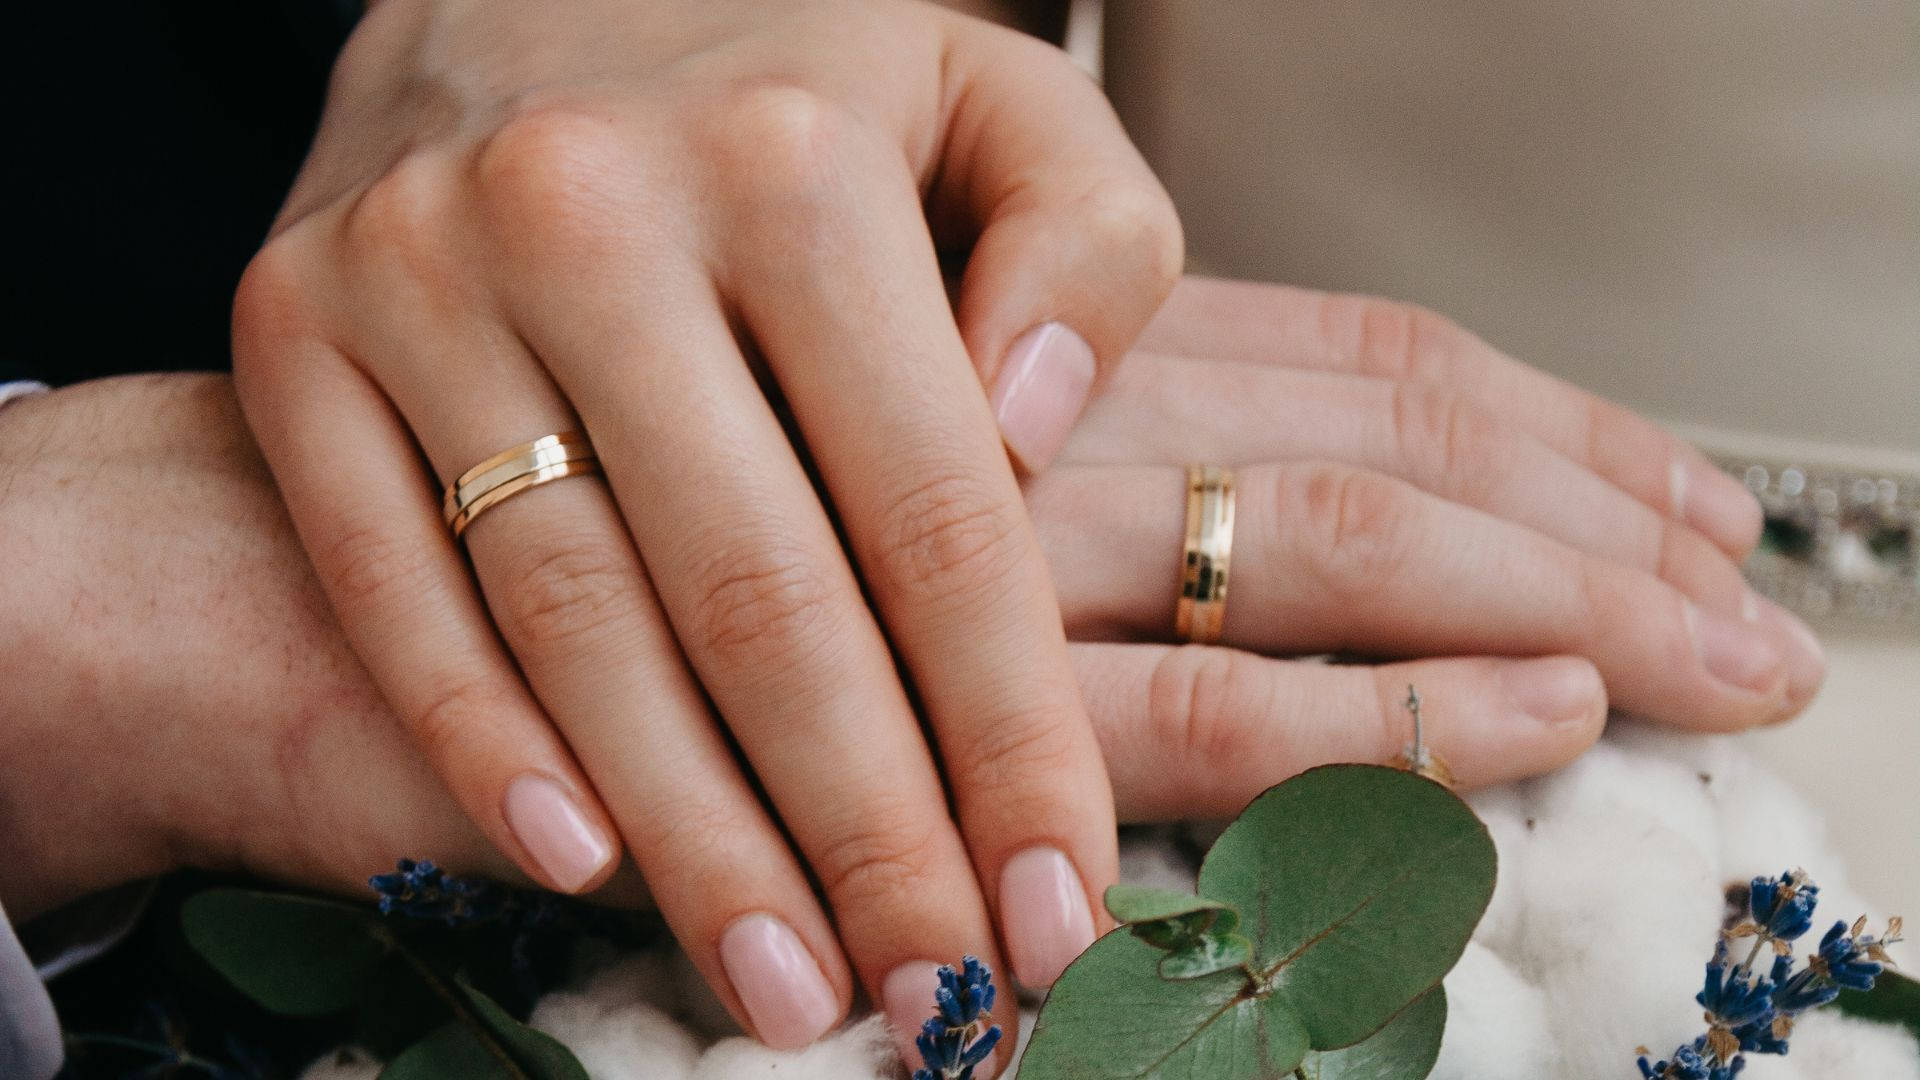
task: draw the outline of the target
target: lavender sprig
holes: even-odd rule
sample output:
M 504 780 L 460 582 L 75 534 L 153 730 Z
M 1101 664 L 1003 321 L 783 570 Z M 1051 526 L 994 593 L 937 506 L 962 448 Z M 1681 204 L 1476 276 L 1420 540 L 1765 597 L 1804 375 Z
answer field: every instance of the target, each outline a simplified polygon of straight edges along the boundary
M 1733 1080 L 1746 1067 L 1745 1053 L 1786 1055 L 1795 1020 L 1803 1013 L 1833 1002 L 1843 989 L 1869 990 L 1891 960 L 1885 947 L 1901 940 L 1902 920 L 1893 918 L 1883 936 L 1865 935 L 1866 919 L 1835 923 L 1797 971 L 1791 944 L 1809 932 L 1820 891 L 1803 871 L 1791 870 L 1773 878 L 1754 878 L 1750 885 L 1746 917 L 1726 932 L 1706 967 L 1704 987 L 1695 1000 L 1704 1008 L 1708 1030 L 1665 1060 L 1649 1061 L 1650 1052 L 1642 1046 L 1637 1064 L 1644 1080 Z M 1756 939 L 1743 960 L 1731 964 L 1731 943 L 1748 936 Z M 1762 950 L 1771 946 L 1774 958 L 1764 975 L 1755 967 Z
M 491 881 L 458 877 L 446 873 L 429 860 L 399 859 L 395 872 L 375 875 L 369 879 L 369 885 L 379 896 L 379 909 L 384 914 L 400 913 L 414 918 L 444 920 L 449 926 L 489 922 L 500 917 L 510 906 L 511 895 L 505 888 Z
M 948 965 L 938 969 L 939 986 L 935 989 L 934 1004 L 937 1014 L 926 1021 L 915 1043 L 924 1065 L 913 1073 L 913 1080 L 972 1080 L 975 1067 L 988 1058 L 1003 1035 L 1002 1029 L 992 1022 L 991 1008 L 997 998 L 990 968 L 968 955 L 959 971 Z

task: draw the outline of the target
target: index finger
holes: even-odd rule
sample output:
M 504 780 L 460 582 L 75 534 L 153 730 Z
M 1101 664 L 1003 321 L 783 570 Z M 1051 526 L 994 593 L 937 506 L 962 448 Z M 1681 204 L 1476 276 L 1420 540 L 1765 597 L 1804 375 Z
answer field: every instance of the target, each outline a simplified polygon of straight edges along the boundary
M 1697 449 L 1642 416 L 1509 357 L 1443 317 L 1414 306 L 1381 299 L 1259 283 L 1190 277 L 1183 279 L 1141 337 L 1139 348 L 1172 354 L 1330 370 L 1443 385 L 1482 404 L 1656 510 L 1693 527 L 1736 560 L 1743 560 L 1757 543 L 1763 518 L 1756 499 Z

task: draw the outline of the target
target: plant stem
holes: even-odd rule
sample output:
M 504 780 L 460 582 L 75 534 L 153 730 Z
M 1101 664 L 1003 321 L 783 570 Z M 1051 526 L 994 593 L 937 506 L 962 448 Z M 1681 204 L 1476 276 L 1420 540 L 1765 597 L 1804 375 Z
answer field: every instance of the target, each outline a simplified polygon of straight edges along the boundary
M 470 1028 L 490 1055 L 497 1059 L 509 1075 L 517 1080 L 533 1080 L 503 1046 L 499 1045 L 491 1030 L 475 1013 L 458 988 L 449 985 L 445 977 L 392 935 L 387 935 L 389 947 L 403 958 L 409 966 L 449 1008 L 460 1022 Z

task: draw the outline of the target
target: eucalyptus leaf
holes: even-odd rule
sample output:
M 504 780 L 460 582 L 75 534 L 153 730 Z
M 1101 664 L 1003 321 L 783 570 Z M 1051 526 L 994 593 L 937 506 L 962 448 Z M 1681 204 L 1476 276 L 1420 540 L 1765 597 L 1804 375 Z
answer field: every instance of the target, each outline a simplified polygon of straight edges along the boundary
M 379 1080 L 522 1080 L 524 1074 L 512 1071 L 475 1035 L 470 1027 L 458 1022 L 449 1022 L 407 1048 L 385 1066 L 379 1074 Z
M 1157 967 L 1159 977 L 1169 980 L 1188 980 L 1232 969 L 1239 969 L 1251 960 L 1253 952 L 1252 942 L 1239 934 L 1210 933 L 1201 936 L 1193 941 L 1162 956 Z
M 1436 987 L 1403 1011 L 1379 1031 L 1356 1045 L 1339 1050 L 1310 1052 L 1298 1068 L 1307 1080 L 1424 1080 L 1437 1062 L 1448 1011 L 1444 988 Z
M 1888 969 L 1877 977 L 1873 989 L 1866 991 L 1844 990 L 1834 1004 L 1841 1012 L 1861 1018 L 1903 1025 L 1920 1039 L 1920 981 Z
M 1234 970 L 1176 983 L 1165 980 L 1156 972 L 1161 952 L 1121 930 L 1103 937 L 1071 964 L 1051 989 L 1020 1067 L 1019 1080 L 1283 1080 L 1310 1049 L 1306 1031 L 1288 1010 L 1269 1016 L 1268 1000 L 1250 994 L 1244 973 Z
M 1160 953 L 1132 933 L 1110 933 L 1069 966 L 1051 990 L 1022 1063 L 1022 1080 L 1283 1080 L 1314 1051 L 1353 1047 L 1405 1014 L 1407 1027 L 1364 1053 L 1318 1059 L 1323 1071 L 1339 1066 L 1357 1078 L 1359 1064 L 1420 1040 L 1431 1004 L 1412 1009 L 1456 962 L 1492 894 L 1496 867 L 1492 839 L 1469 808 L 1444 787 L 1407 772 L 1369 766 L 1329 766 L 1307 772 L 1262 794 L 1222 836 L 1205 862 L 1198 892 L 1208 900 L 1233 905 L 1252 948 L 1254 979 L 1238 967 L 1176 982 L 1160 977 Z
M 1202 865 L 1199 893 L 1237 906 L 1274 1006 L 1291 1012 L 1308 1032 L 1313 1048 L 1327 1050 L 1353 1045 L 1378 1030 L 1416 998 L 1436 985 L 1458 960 L 1492 896 L 1497 860 L 1490 834 L 1469 807 L 1444 786 L 1408 772 L 1375 766 L 1342 765 L 1312 769 L 1262 794 L 1220 837 Z
M 1104 898 L 1106 908 L 1118 922 L 1125 924 L 1157 922 L 1200 913 L 1218 913 L 1232 918 L 1233 923 L 1220 928 L 1227 933 L 1237 925 L 1238 915 L 1225 903 L 1178 891 L 1123 884 L 1117 884 L 1107 889 Z
M 403 1051 L 380 1072 L 380 1080 L 589 1080 L 588 1074 L 571 1052 L 554 1038 L 518 1022 L 489 997 L 461 981 L 452 986 L 469 1010 L 463 1019 L 445 1025 Z
M 270 1011 L 293 1016 L 317 1016 L 337 1012 L 359 1002 L 392 942 L 378 920 L 368 909 L 316 898 L 229 888 L 214 888 L 190 896 L 181 907 L 181 925 L 188 944 L 240 991 Z

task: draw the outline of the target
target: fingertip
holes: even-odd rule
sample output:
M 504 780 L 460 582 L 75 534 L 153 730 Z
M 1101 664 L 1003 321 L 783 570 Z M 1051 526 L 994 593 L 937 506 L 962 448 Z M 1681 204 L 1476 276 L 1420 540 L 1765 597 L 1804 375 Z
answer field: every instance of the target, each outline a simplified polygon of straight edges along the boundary
M 1581 731 L 1595 729 L 1604 724 L 1607 707 L 1607 690 L 1596 666 L 1582 656 L 1549 656 L 1508 661 L 1501 667 L 1500 682 L 1510 708 L 1522 718 L 1556 731 Z
M 1093 349 L 1081 335 L 1062 322 L 1050 321 L 1028 329 L 1010 345 L 996 374 L 989 396 L 1005 444 L 1023 470 L 1032 475 L 1044 471 L 1061 450 L 1086 405 L 1098 369 Z
M 1673 461 L 1669 471 L 1670 499 L 1676 516 L 1706 536 L 1735 559 L 1742 559 L 1751 554 L 1760 540 L 1764 526 L 1764 512 L 1757 498 L 1738 480 L 1715 466 L 1703 455 L 1694 452 Z

